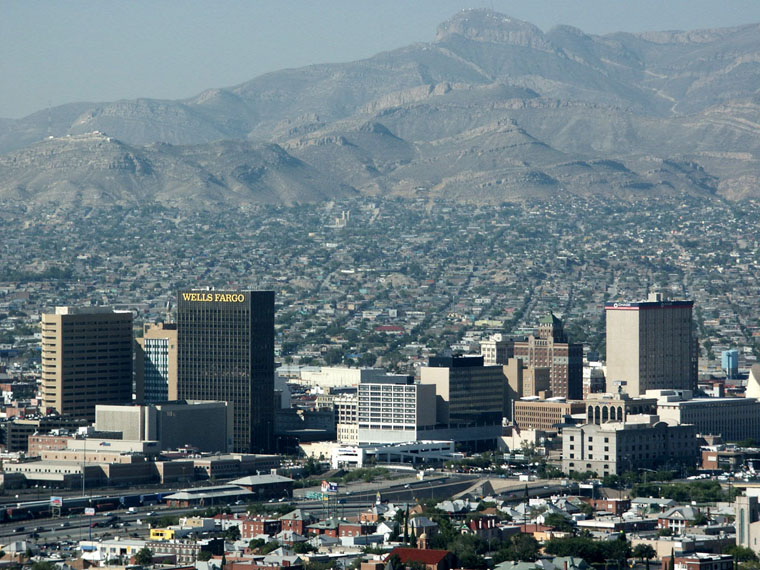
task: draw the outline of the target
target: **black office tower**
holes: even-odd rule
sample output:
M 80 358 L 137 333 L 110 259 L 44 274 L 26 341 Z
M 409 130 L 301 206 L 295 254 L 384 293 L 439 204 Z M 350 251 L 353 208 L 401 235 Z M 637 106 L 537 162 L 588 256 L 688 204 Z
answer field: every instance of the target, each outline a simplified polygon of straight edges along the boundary
M 274 291 L 199 291 L 179 291 L 177 309 L 178 349 L 178 398 L 192 400 L 224 400 L 233 404 L 233 451 L 255 453 L 268 452 L 272 449 L 274 408 Z

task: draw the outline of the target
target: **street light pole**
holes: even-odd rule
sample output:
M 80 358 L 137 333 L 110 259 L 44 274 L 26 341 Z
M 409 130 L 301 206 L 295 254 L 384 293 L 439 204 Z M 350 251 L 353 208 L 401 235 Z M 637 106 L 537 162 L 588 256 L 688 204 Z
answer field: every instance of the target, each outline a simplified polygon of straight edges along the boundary
M 87 438 L 85 435 L 83 442 L 83 452 L 82 475 L 82 497 L 85 497 L 86 470 L 86 444 Z

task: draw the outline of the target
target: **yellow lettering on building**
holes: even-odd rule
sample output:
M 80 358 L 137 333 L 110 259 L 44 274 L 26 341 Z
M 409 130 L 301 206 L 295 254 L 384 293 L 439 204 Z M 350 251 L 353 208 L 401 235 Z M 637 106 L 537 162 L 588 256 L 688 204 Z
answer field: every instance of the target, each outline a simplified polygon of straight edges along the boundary
M 229 302 L 240 303 L 245 302 L 245 295 L 236 293 L 191 293 L 183 292 L 182 297 L 184 301 L 195 302 Z

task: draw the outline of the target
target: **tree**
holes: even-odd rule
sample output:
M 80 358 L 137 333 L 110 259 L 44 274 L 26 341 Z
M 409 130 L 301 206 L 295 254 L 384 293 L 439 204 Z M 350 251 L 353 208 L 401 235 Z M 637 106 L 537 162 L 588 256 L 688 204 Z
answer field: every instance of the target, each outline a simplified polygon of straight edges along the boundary
M 512 536 L 506 546 L 501 548 L 493 555 L 493 559 L 496 564 L 507 560 L 518 561 L 536 561 L 539 551 L 539 543 L 532 535 L 524 533 L 519 533 Z
M 211 559 L 213 555 L 210 551 L 206 550 L 201 550 L 198 555 L 197 558 L 198 561 L 207 561 Z
M 573 532 L 575 527 L 568 518 L 560 513 L 551 513 L 545 516 L 544 523 L 546 525 L 552 527 L 556 530 L 562 532 Z
M 254 550 L 261 548 L 261 547 L 267 543 L 264 539 L 251 539 L 248 545 L 249 549 Z
M 339 364 L 343 359 L 343 354 L 342 350 L 333 348 L 328 350 L 324 355 L 324 359 L 326 364 L 331 366 Z
M 304 554 L 317 551 L 317 548 L 316 548 L 307 542 L 300 542 L 294 544 L 292 548 L 294 553 L 299 554 Z
M 37 561 L 32 564 L 31 570 L 55 570 L 56 568 L 55 563 L 48 561 Z
M 646 570 L 650 570 L 649 569 L 650 560 L 656 556 L 656 552 L 652 546 L 647 544 L 639 544 L 635 546 L 632 553 L 633 557 L 638 558 L 645 561 L 646 565 Z
M 136 553 L 135 558 L 135 563 L 144 566 L 148 566 L 152 564 L 153 558 L 153 552 L 146 546 L 141 549 Z
M 278 541 L 271 541 L 262 546 L 260 550 L 261 554 L 268 554 L 273 551 L 280 547 L 280 545 Z
M 751 548 L 735 545 L 724 550 L 725 553 L 731 555 L 738 562 L 754 562 L 758 560 L 757 556 Z
M 698 512 L 695 516 L 693 523 L 696 526 L 702 526 L 708 524 L 708 520 L 707 516 L 703 513 L 702 512 Z
M 240 530 L 239 526 L 230 526 L 224 533 L 224 539 L 233 542 L 239 540 L 241 536 Z

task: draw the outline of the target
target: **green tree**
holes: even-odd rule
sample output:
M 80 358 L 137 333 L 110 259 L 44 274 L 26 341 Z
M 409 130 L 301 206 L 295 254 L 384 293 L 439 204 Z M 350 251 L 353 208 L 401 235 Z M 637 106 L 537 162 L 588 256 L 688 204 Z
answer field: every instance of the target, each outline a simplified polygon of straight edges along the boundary
M 656 556 L 656 552 L 652 546 L 647 544 L 638 544 L 633 550 L 632 554 L 634 558 L 645 561 L 646 565 L 646 570 L 649 570 L 650 560 Z
M 261 548 L 267 542 L 263 539 L 251 539 L 248 545 L 249 549 L 254 550 Z
M 333 563 L 329 562 L 325 562 L 313 561 L 314 562 L 309 562 L 304 565 L 304 570 L 329 570 L 333 567 Z
M 342 350 L 335 348 L 328 350 L 324 355 L 324 360 L 327 365 L 332 366 L 336 365 L 342 362 L 344 356 Z
M 551 527 L 560 532 L 573 532 L 575 528 L 568 518 L 560 513 L 551 513 L 545 516 L 544 524 Z
M 512 536 L 506 544 L 502 543 L 502 545 L 493 556 L 494 563 L 499 563 L 507 560 L 516 561 L 535 561 L 538 557 L 540 547 L 538 542 L 531 534 L 523 533 L 519 533 Z
M 224 533 L 225 540 L 233 542 L 239 540 L 241 536 L 240 530 L 239 526 L 230 526 Z
M 728 548 L 724 550 L 724 553 L 732 556 L 738 562 L 746 563 L 749 562 L 754 562 L 758 561 L 758 557 L 751 548 L 736 545 Z
M 313 546 L 307 542 L 301 542 L 293 544 L 293 552 L 297 554 L 304 554 L 317 551 L 317 549 Z
M 261 554 L 268 554 L 273 551 L 280 547 L 280 545 L 278 541 L 271 541 L 262 546 L 260 550 Z
M 135 554 L 135 563 L 144 566 L 148 566 L 152 564 L 153 558 L 153 552 L 146 546 L 141 549 Z
M 32 564 L 31 570 L 55 570 L 56 568 L 55 563 L 48 561 L 37 561 Z
M 211 559 L 213 555 L 210 551 L 206 550 L 201 550 L 198 555 L 197 558 L 198 561 L 207 561 Z

